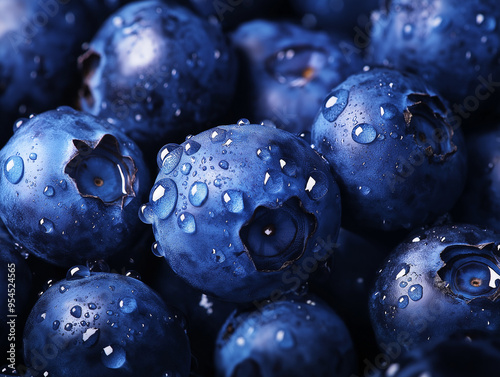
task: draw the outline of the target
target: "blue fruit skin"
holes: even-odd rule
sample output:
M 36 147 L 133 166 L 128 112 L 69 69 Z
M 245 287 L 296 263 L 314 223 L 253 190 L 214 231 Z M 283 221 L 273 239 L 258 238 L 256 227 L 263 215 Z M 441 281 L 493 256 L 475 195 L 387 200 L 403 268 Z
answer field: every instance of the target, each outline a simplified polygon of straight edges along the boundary
M 215 363 L 218 377 L 238 376 L 271 377 L 322 376 L 341 377 L 350 376 L 355 367 L 355 357 L 352 342 L 348 331 L 343 322 L 329 306 L 314 296 L 307 295 L 303 297 L 291 298 L 274 302 L 270 301 L 260 307 L 247 310 L 233 312 L 219 332 L 216 347 Z
M 487 124 L 480 130 L 467 134 L 466 143 L 469 157 L 468 162 L 468 178 L 463 193 L 457 203 L 452 212 L 455 220 L 457 221 L 475 224 L 493 229 L 500 229 L 500 167 L 498 163 L 500 159 L 500 130 L 498 127 L 498 120 Z
M 312 126 L 312 143 L 328 159 L 341 189 L 344 227 L 355 229 L 365 228 L 391 230 L 408 229 L 433 222 L 439 216 L 450 210 L 462 192 L 466 178 L 466 151 L 461 130 L 452 128 L 446 121 L 447 109 L 435 92 L 416 77 L 383 68 L 376 68 L 351 76 L 332 90 L 323 103 Z
M 66 267 L 76 264 L 84 264 L 89 259 L 105 259 L 130 247 L 135 237 L 139 236 L 143 226 L 137 217 L 137 211 L 149 186 L 149 175 L 139 149 L 129 138 L 106 122 L 95 117 L 69 108 L 59 108 L 58 110 L 48 111 L 23 122 L 9 141 L 0 151 L 0 217 L 17 242 L 26 248 L 28 252 L 53 264 Z M 98 192 L 80 190 L 79 182 L 90 183 L 92 189 L 98 189 L 92 179 L 74 178 L 75 172 L 84 171 L 87 161 L 99 155 L 103 144 L 115 154 L 105 160 L 120 164 L 125 183 L 115 168 L 108 174 L 98 169 L 104 184 L 115 181 L 116 185 L 111 191 L 113 197 L 105 196 Z M 77 149 L 76 142 L 81 149 Z
M 107 119 L 121 128 L 135 141 L 150 148 L 159 148 L 167 142 L 180 142 L 187 134 L 197 132 L 226 112 L 234 92 L 236 81 L 236 62 L 233 52 L 229 49 L 222 31 L 218 27 L 203 20 L 187 9 L 174 4 L 166 4 L 160 1 L 144 1 L 128 4 L 109 17 L 90 43 L 89 49 L 80 59 L 84 76 L 83 88 L 80 94 L 80 104 L 83 110 Z
M 500 4 L 495 0 L 483 0 L 458 3 L 450 0 L 427 1 L 423 0 L 397 0 L 388 2 L 378 11 L 372 14 L 372 29 L 369 60 L 377 64 L 387 64 L 402 70 L 414 72 L 431 84 L 454 105 L 459 105 L 464 113 L 468 113 L 471 108 L 467 96 L 471 96 L 479 102 L 474 104 L 473 112 L 480 108 L 484 109 L 491 105 L 495 106 L 498 101 L 498 92 L 495 88 L 500 78 L 500 58 L 498 24 L 500 17 Z M 494 86 L 484 87 L 484 82 L 492 81 Z M 460 116 L 465 121 L 469 116 Z
M 1 132 L 0 137 L 0 146 L 4 144 L 12 134 L 12 125 L 17 118 L 49 110 L 61 105 L 70 105 L 76 100 L 79 82 L 77 66 L 77 58 L 82 52 L 81 45 L 89 40 L 94 32 L 92 25 L 92 16 L 80 1 L 24 0 L 2 0 L 0 6 L 0 22 L 2 29 L 0 36 L 0 111 L 2 115 L 0 121 Z
M 141 207 L 140 217 L 144 222 L 152 224 L 158 255 L 164 255 L 174 271 L 191 285 L 214 297 L 236 302 L 247 302 L 268 297 L 272 293 L 297 289 L 309 277 L 302 267 L 311 263 L 317 268 L 319 259 L 328 257 L 327 251 L 322 248 L 320 242 L 329 236 L 335 243 L 340 225 L 340 200 L 338 188 L 325 161 L 301 139 L 285 131 L 268 126 L 250 124 L 245 120 L 236 125 L 220 126 L 191 137 L 179 146 L 171 145 L 159 152 L 161 169 L 151 190 L 149 202 Z M 267 225 L 273 236 L 264 236 Z
M 469 225 L 443 225 L 423 231 L 414 232 L 390 254 L 378 273 L 369 302 L 370 314 L 379 345 L 384 349 L 390 344 L 395 345 L 402 351 L 413 349 L 423 344 L 439 342 L 459 330 L 480 330 L 496 335 L 500 334 L 500 324 L 498 294 L 498 276 L 500 269 L 500 256 L 498 250 L 500 235 L 492 231 Z M 466 261 L 478 263 L 484 274 L 467 273 L 469 267 L 463 265 Z
M 139 280 L 112 273 L 93 273 L 89 275 L 87 269 L 87 274 L 79 278 L 65 279 L 53 285 L 42 295 L 33 308 L 27 321 L 23 336 L 25 362 L 32 375 L 42 375 L 46 371 L 52 376 L 134 376 L 143 375 L 161 377 L 167 373 L 182 376 L 189 376 L 190 356 L 189 343 L 184 328 L 183 320 L 174 309 L 166 305 L 155 292 Z
M 240 58 L 239 99 L 234 103 L 238 104 L 237 112 L 251 119 L 272 121 L 279 127 L 293 133 L 299 133 L 309 129 L 324 98 L 331 88 L 337 85 L 350 75 L 361 70 L 362 61 L 359 55 L 347 56 L 343 54 L 342 47 L 346 42 L 337 37 L 322 31 L 310 30 L 288 21 L 253 20 L 243 24 L 231 34 L 231 40 Z
M 455 335 L 445 340 L 434 345 L 418 348 L 398 359 L 383 372 L 376 373 L 373 377 L 408 377 L 429 375 L 433 377 L 463 377 L 494 376 L 498 374 L 498 364 L 500 361 L 500 349 L 497 338 L 493 336 L 488 336 L 482 333 L 478 333 L 471 336 L 469 334 L 463 335 Z
M 342 33 L 349 36 L 354 34 L 363 29 L 369 25 L 369 16 L 371 11 L 377 8 L 378 0 L 352 0 L 348 1 L 340 0 L 291 0 L 292 7 L 298 14 L 303 16 L 303 21 L 308 20 L 313 16 L 315 26 L 321 29 Z

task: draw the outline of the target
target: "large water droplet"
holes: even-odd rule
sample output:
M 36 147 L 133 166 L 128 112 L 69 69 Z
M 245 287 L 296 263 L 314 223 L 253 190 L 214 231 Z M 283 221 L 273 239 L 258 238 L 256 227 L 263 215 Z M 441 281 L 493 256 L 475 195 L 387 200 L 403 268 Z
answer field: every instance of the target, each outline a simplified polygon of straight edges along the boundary
M 306 191 L 309 197 L 313 200 L 319 200 L 327 194 L 328 190 L 328 180 L 324 172 L 318 171 L 314 171 L 310 173 L 310 174 L 306 183 L 305 191 Z
M 124 313 L 131 313 L 137 309 L 137 303 L 135 299 L 131 297 L 124 297 L 123 299 L 119 301 L 119 306 L 120 310 Z
M 70 309 L 70 313 L 73 317 L 78 318 L 80 318 L 82 313 L 82 309 L 78 304 Z
M 280 159 L 280 165 L 283 173 L 288 176 L 291 177 L 295 177 L 296 175 L 297 170 L 297 166 L 295 162 L 291 160 L 288 160 Z
M 86 266 L 80 265 L 78 265 L 71 268 L 67 271 L 66 278 L 68 280 L 76 280 L 84 278 L 90 277 L 90 269 Z
M 177 202 L 178 194 L 177 187 L 174 181 L 168 178 L 164 178 L 156 183 L 153 187 L 150 194 L 150 202 L 152 206 L 152 209 L 156 215 L 160 219 L 164 219 L 168 217 L 172 212 Z
M 125 364 L 126 360 L 126 354 L 125 350 L 121 347 L 117 345 L 110 345 L 103 348 L 101 355 L 101 360 L 104 365 L 108 368 L 113 369 L 117 369 L 121 367 Z
M 256 152 L 257 155 L 261 160 L 266 161 L 270 160 L 271 156 L 270 150 L 267 148 L 258 148 Z
M 191 213 L 185 212 L 183 212 L 178 216 L 177 223 L 180 229 L 184 232 L 188 234 L 193 234 L 196 230 L 196 222 L 194 217 Z
M 280 347 L 288 349 L 294 347 L 295 344 L 295 340 L 293 336 L 289 331 L 283 330 L 277 330 L 275 338 L 278 343 Z
M 99 339 L 100 334 L 100 330 L 97 328 L 89 328 L 85 330 L 86 331 L 82 334 L 82 338 L 84 346 L 89 347 L 90 347 L 96 344 Z
M 417 301 L 421 299 L 423 295 L 423 288 L 420 284 L 416 284 L 409 287 L 408 293 L 409 297 L 414 301 Z
M 401 267 L 401 268 L 397 273 L 395 277 L 395 280 L 399 280 L 398 279 L 403 277 L 407 275 L 410 271 L 410 265 L 406 264 L 403 264 Z
M 239 126 L 250 125 L 251 122 L 247 119 L 245 118 L 241 118 L 243 119 L 238 120 L 237 125 Z
M 151 247 L 151 250 L 156 257 L 164 257 L 165 254 L 164 253 L 161 247 L 157 241 L 153 243 Z
M 396 106 L 390 103 L 385 103 L 380 106 L 380 112 L 382 119 L 386 120 L 390 120 L 394 118 L 398 113 L 398 110 Z
M 203 182 L 198 181 L 193 183 L 189 191 L 189 195 L 188 197 L 191 204 L 196 207 L 199 207 L 203 205 L 208 197 L 208 186 Z
M 24 174 L 24 162 L 20 156 L 12 156 L 7 159 L 4 165 L 4 173 L 7 179 L 10 183 L 15 184 L 19 183 L 22 178 Z
M 270 170 L 269 170 L 265 173 L 263 182 L 264 186 L 264 190 L 269 193 L 277 193 L 283 189 L 284 183 L 283 177 L 281 173 L 281 172 L 272 169 Z
M 157 158 L 157 163 L 159 168 L 161 168 L 164 174 L 168 174 L 172 172 L 178 165 L 182 156 L 183 150 L 181 146 L 177 144 L 168 144 L 163 146 L 158 153 Z
M 49 185 L 45 187 L 43 191 L 43 194 L 48 197 L 51 197 L 55 195 L 55 188 Z
M 363 123 L 355 126 L 352 131 L 352 137 L 355 142 L 362 144 L 368 144 L 372 142 L 376 139 L 377 135 L 377 132 L 373 126 L 369 124 Z
M 210 138 L 211 142 L 215 143 L 224 142 L 226 139 L 226 130 L 219 128 L 214 128 L 210 134 Z
M 225 255 L 222 251 L 214 249 L 212 251 L 212 257 L 215 262 L 220 263 L 224 262 L 226 259 Z
M 405 296 L 401 296 L 398 300 L 398 304 L 397 304 L 399 308 L 403 309 L 407 307 L 409 303 L 409 299 L 408 296 L 404 295 Z
M 186 142 L 184 148 L 185 152 L 189 157 L 197 152 L 198 152 L 201 147 L 201 145 L 197 142 L 193 140 L 190 140 Z
M 226 191 L 222 195 L 222 201 L 225 207 L 229 212 L 234 213 L 238 213 L 244 210 L 244 206 L 243 193 L 238 190 L 231 189 Z
M 346 107 L 348 103 L 349 91 L 342 89 L 338 89 L 329 94 L 325 101 L 322 109 L 322 113 L 325 119 L 330 122 L 334 122 L 338 117 L 342 113 Z
M 52 233 L 54 229 L 54 223 L 50 220 L 44 217 L 40 220 L 39 221 L 39 229 L 43 232 L 49 234 L 47 233 Z

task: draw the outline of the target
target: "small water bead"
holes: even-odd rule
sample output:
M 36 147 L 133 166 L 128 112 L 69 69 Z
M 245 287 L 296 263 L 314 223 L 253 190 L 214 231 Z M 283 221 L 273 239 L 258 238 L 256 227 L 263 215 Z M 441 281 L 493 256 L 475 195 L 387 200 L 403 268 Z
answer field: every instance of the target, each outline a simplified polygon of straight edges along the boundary
M 168 178 L 164 178 L 159 181 L 154 185 L 150 195 L 150 202 L 152 206 L 152 209 L 156 215 L 160 219 L 165 219 L 170 216 L 177 203 L 178 193 L 177 187 L 174 181 Z
M 154 221 L 155 217 L 153 209 L 151 205 L 149 204 L 143 204 L 139 209 L 139 213 L 138 211 L 139 218 L 143 223 L 148 224 L 152 224 Z
M 267 161 L 271 159 L 271 153 L 269 149 L 270 148 L 261 148 L 257 149 L 256 153 L 259 158 L 264 161 Z
M 82 309 L 78 304 L 70 309 L 70 314 L 74 317 L 76 318 L 80 318 L 82 314 Z
M 67 271 L 66 278 L 68 280 L 76 280 L 84 278 L 90 277 L 90 269 L 86 266 L 80 265 L 78 265 L 71 268 Z
M 358 189 L 364 197 L 365 196 L 366 196 L 370 194 L 371 190 L 369 187 L 365 186 L 359 186 Z
M 64 330 L 69 331 L 70 331 L 74 328 L 73 327 L 72 323 L 68 323 L 64 326 Z
M 225 255 L 222 251 L 214 249 L 212 251 L 212 257 L 215 262 L 219 263 L 223 263 L 226 259 Z
M 347 106 L 348 102 L 349 95 L 349 91 L 342 89 L 338 89 L 329 94 L 325 101 L 322 109 L 322 113 L 325 119 L 330 122 L 334 122 Z
M 231 189 L 226 191 L 222 195 L 222 201 L 225 207 L 229 212 L 234 213 L 238 213 L 244 210 L 244 206 L 243 193 L 238 190 Z
M 409 284 L 405 281 L 401 281 L 403 282 L 400 282 L 399 286 L 402 288 L 404 288 Z
M 45 187 L 43 191 L 43 194 L 48 197 L 53 197 L 55 194 L 55 188 L 49 185 Z
M 187 175 L 189 174 L 192 168 L 192 165 L 189 163 L 184 163 L 181 167 L 180 171 L 181 171 L 182 174 Z
M 282 171 L 286 176 L 291 177 L 295 177 L 297 172 L 297 166 L 294 161 L 288 160 L 280 159 L 280 164 Z
M 184 149 L 186 155 L 190 156 L 198 152 L 201 147 L 201 145 L 195 141 L 194 140 L 190 140 L 185 144 Z
M 250 125 L 251 122 L 247 119 L 245 118 L 241 118 L 243 119 L 238 120 L 237 125 L 239 126 Z
M 125 350 L 121 347 L 117 345 L 108 345 L 102 349 L 101 360 L 104 366 L 111 369 L 117 369 L 123 366 L 126 362 L 126 354 Z
M 37 154 L 35 153 L 30 153 L 29 155 L 29 159 L 35 161 L 37 158 Z
M 179 228 L 184 232 L 188 234 L 192 234 L 195 233 L 196 229 L 196 222 L 194 217 L 191 213 L 187 212 L 183 212 L 178 216 L 177 223 Z
M 118 305 L 119 305 L 120 310 L 124 313 L 131 313 L 137 309 L 137 303 L 135 299 L 131 297 L 124 297 L 124 298 L 120 300 Z
M 396 106 L 392 104 L 388 103 L 385 103 L 380 106 L 380 112 L 382 119 L 386 120 L 390 120 L 394 118 L 398 113 L 398 110 Z
M 408 40 L 412 38 L 414 34 L 414 28 L 412 24 L 405 24 L 403 27 L 402 34 L 404 39 Z
M 313 200 L 319 200 L 327 194 L 328 190 L 328 181 L 327 177 L 323 172 L 319 171 L 313 171 L 309 176 L 306 182 L 305 190 L 308 196 Z
M 369 124 L 363 123 L 355 126 L 352 131 L 352 137 L 355 142 L 362 144 L 368 144 L 374 141 L 377 137 L 377 132 L 373 126 Z
M 39 225 L 39 229 L 44 233 L 48 234 L 53 232 L 54 230 L 54 223 L 50 220 L 44 217 L 45 218 L 40 219 L 38 223 Z
M 265 173 L 263 182 L 264 188 L 265 191 L 269 193 L 276 193 L 280 192 L 283 188 L 284 186 L 284 182 L 282 174 L 279 171 L 271 169 Z
M 14 156 L 10 156 L 6 161 L 4 165 L 4 173 L 8 181 L 13 184 L 16 184 L 20 182 L 24 175 L 24 163 L 21 157 L 16 155 Z
M 55 320 L 52 325 L 52 329 L 54 330 L 58 330 L 60 325 L 60 321 L 59 320 Z
M 221 188 L 222 183 L 221 179 L 217 178 L 213 181 L 214 186 L 219 188 L 220 186 Z
M 97 307 L 98 306 L 94 303 L 90 303 L 89 302 L 88 307 L 90 310 L 95 310 Z
M 63 285 L 62 284 L 59 288 L 59 292 L 62 293 L 63 293 L 67 292 L 68 288 L 67 286 Z
M 227 134 L 226 130 L 219 128 L 215 128 L 210 134 L 210 139 L 212 143 L 216 143 L 223 142 L 226 140 L 226 134 Z
M 190 203 L 194 206 L 198 207 L 203 205 L 208 197 L 208 186 L 203 182 L 198 181 L 193 183 L 189 191 L 189 196 L 188 196 Z
M 410 271 L 410 265 L 406 264 L 403 264 L 401 268 L 398 272 L 395 277 L 395 280 L 397 280 L 407 275 Z
M 219 167 L 225 170 L 227 170 L 229 167 L 229 163 L 225 160 L 221 160 L 219 163 Z
M 399 308 L 403 309 L 407 307 L 409 303 L 409 299 L 408 296 L 404 295 L 405 296 L 401 296 L 398 300 L 398 304 L 397 304 Z
M 420 284 L 416 284 L 414 285 L 413 285 L 409 288 L 408 293 L 409 297 L 414 301 L 417 301 L 421 299 L 423 295 L 423 288 Z
M 100 329 L 96 328 L 89 328 L 85 330 L 86 331 L 82 334 L 82 338 L 84 346 L 89 347 L 93 346 L 94 345 L 98 342 L 100 334 Z
M 14 134 L 20 127 L 22 127 L 28 119 L 26 118 L 20 118 L 14 123 L 13 130 Z
M 158 168 L 161 168 L 163 173 L 168 174 L 172 172 L 178 165 L 180 161 L 182 156 L 183 150 L 181 146 L 177 144 L 167 144 L 161 148 L 157 155 L 157 162 Z
M 164 257 L 165 254 L 157 241 L 152 244 L 151 249 L 152 253 L 157 257 Z
M 287 349 L 294 347 L 295 343 L 295 339 L 291 333 L 285 330 L 277 330 L 275 338 L 278 343 L 280 347 Z

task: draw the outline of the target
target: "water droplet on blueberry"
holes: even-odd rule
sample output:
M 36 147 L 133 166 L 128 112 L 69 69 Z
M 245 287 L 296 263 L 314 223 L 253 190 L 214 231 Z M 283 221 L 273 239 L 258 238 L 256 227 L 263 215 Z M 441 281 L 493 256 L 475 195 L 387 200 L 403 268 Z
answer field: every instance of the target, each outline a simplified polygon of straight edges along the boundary
M 404 295 L 405 296 L 401 296 L 398 300 L 398 304 L 397 304 L 399 308 L 403 309 L 407 307 L 409 303 L 409 299 L 408 296 Z
M 376 139 L 377 135 L 377 132 L 373 126 L 369 124 L 363 123 L 355 126 L 352 131 L 352 137 L 355 142 L 362 144 L 368 144 L 372 142 Z
M 90 269 L 86 266 L 80 265 L 78 265 L 71 268 L 67 271 L 66 278 L 68 280 L 76 280 L 88 277 L 90 277 Z
M 24 162 L 20 156 L 12 156 L 7 159 L 4 165 L 4 173 L 7 179 L 10 183 L 15 184 L 19 183 L 22 178 L 24 174 Z
M 409 288 L 408 293 L 409 297 L 414 301 L 417 301 L 421 299 L 423 295 L 423 288 L 420 284 L 416 284 L 414 285 L 413 285 Z
M 198 181 L 193 183 L 189 191 L 189 195 L 188 197 L 191 204 L 196 207 L 199 207 L 203 205 L 208 197 L 208 186 L 203 182 Z
M 238 190 L 231 189 L 226 191 L 222 195 L 222 201 L 225 207 L 229 212 L 234 213 L 238 213 L 244 210 L 244 206 L 243 193 Z
M 40 219 L 39 222 L 39 229 L 43 232 L 48 234 L 53 232 L 54 230 L 54 223 L 50 220 L 44 217 L 45 218 Z
M 164 219 L 168 217 L 172 212 L 175 207 L 177 200 L 178 194 L 177 187 L 174 181 L 168 178 L 164 178 L 159 181 L 154 185 L 150 195 L 150 201 L 153 211 L 159 219 Z
M 348 103 L 349 91 L 342 89 L 338 89 L 329 94 L 325 101 L 322 109 L 322 113 L 325 119 L 330 122 L 334 122 L 347 106 Z
M 184 232 L 188 234 L 192 234 L 195 233 L 196 229 L 196 222 L 194 217 L 191 213 L 187 212 L 183 212 L 178 216 L 177 223 L 180 229 Z
M 121 367 L 125 364 L 126 360 L 126 355 L 125 350 L 121 347 L 117 345 L 108 345 L 102 349 L 101 358 L 102 363 L 108 368 L 113 369 L 117 369 Z

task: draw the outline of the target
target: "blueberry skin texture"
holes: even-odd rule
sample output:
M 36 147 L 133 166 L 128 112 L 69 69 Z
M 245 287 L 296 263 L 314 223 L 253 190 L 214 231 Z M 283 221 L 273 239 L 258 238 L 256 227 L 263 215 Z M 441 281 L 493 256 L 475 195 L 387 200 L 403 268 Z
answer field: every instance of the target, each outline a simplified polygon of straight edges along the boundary
M 133 139 L 146 148 L 159 148 L 167 142 L 181 142 L 186 135 L 206 129 L 208 124 L 224 114 L 231 102 L 236 83 L 236 60 L 220 28 L 202 19 L 184 7 L 159 1 L 144 1 L 128 4 L 109 17 L 90 43 L 89 49 L 80 59 L 84 77 L 83 88 L 80 94 L 80 104 L 83 110 L 107 119 L 121 128 Z
M 264 120 L 271 120 L 279 127 L 293 133 L 299 133 L 309 129 L 324 98 L 331 88 L 339 84 L 350 75 L 361 70 L 363 64 L 359 55 L 348 56 L 344 55 L 342 47 L 346 42 L 335 36 L 322 31 L 310 30 L 289 21 L 254 20 L 243 24 L 231 34 L 231 41 L 240 57 L 239 89 L 237 93 L 241 96 L 234 102 L 238 105 L 236 112 L 251 119 Z
M 350 36 L 362 29 L 355 29 L 361 27 L 364 29 L 369 25 L 369 16 L 371 11 L 376 9 L 378 5 L 378 0 L 352 0 L 348 1 L 342 0 L 291 0 L 291 6 L 297 14 L 302 15 L 304 20 L 306 16 L 313 16 L 315 26 L 321 29 L 345 34 Z
M 353 229 L 368 228 L 387 231 L 412 228 L 429 223 L 452 208 L 462 191 L 466 178 L 466 150 L 461 130 L 452 128 L 445 120 L 448 114 L 445 105 L 431 88 L 414 76 L 383 68 L 376 68 L 351 76 L 332 90 L 323 103 L 312 126 L 312 143 L 328 159 L 341 189 L 343 210 L 343 226 Z
M 132 140 L 106 122 L 88 114 L 64 107 L 56 110 L 45 112 L 21 123 L 10 140 L 0 151 L 0 217 L 17 242 L 37 257 L 56 265 L 68 267 L 74 264 L 83 264 L 90 259 L 106 259 L 130 247 L 143 228 L 137 216 L 137 211 L 150 185 L 149 174 L 142 159 L 142 153 Z
M 219 332 L 216 347 L 215 363 L 218 377 L 243 376 L 266 377 L 324 376 L 341 377 L 350 376 L 355 367 L 355 357 L 352 342 L 348 331 L 341 319 L 328 305 L 313 296 L 297 297 L 275 302 L 269 301 L 252 310 L 233 312 Z
M 498 373 L 498 364 L 500 361 L 500 346 L 497 339 L 491 336 L 489 337 L 483 334 L 475 334 L 472 338 L 468 336 L 454 336 L 439 343 L 434 345 L 418 348 L 398 359 L 383 372 L 372 374 L 375 377 L 408 377 L 429 375 L 433 377 L 461 377 L 494 376 Z
M 475 224 L 497 230 L 500 229 L 500 166 L 497 164 L 500 159 L 500 132 L 498 121 L 485 123 L 483 127 L 467 134 L 465 141 L 467 146 L 468 155 L 471 156 L 468 160 L 468 178 L 463 192 L 452 212 L 455 220 L 462 222 Z
M 0 5 L 0 23 L 2 27 L 0 34 L 0 110 L 2 116 L 0 122 L 1 132 L 0 143 L 2 147 L 12 134 L 12 125 L 17 118 L 49 110 L 62 105 L 70 105 L 76 100 L 79 83 L 77 60 L 82 51 L 81 45 L 92 37 L 94 31 L 88 9 L 79 1 L 65 1 L 3 0 Z
M 372 13 L 372 29 L 368 60 L 376 64 L 387 64 L 399 69 L 413 72 L 431 84 L 446 98 L 453 104 L 452 108 L 463 120 L 470 116 L 470 112 L 496 105 L 498 98 L 497 83 L 500 79 L 500 37 L 497 30 L 500 17 L 500 4 L 494 0 L 483 0 L 460 3 L 450 0 L 419 1 L 407 0 L 388 1 L 379 11 Z M 491 84 L 484 85 L 485 81 Z
M 500 332 L 498 292 L 500 267 L 499 243 L 500 237 L 498 233 L 471 225 L 443 225 L 414 233 L 391 253 L 378 273 L 369 302 L 370 314 L 378 343 L 383 350 L 393 346 L 403 351 L 412 349 L 424 344 L 438 342 L 460 330 L 477 330 L 486 332 L 497 336 Z
M 227 301 L 246 302 L 267 297 L 274 291 L 296 290 L 308 277 L 301 268 L 303 264 L 313 263 L 317 266 L 318 260 L 329 257 L 318 242 L 325 237 L 336 240 L 340 225 L 340 200 L 338 188 L 325 160 L 304 141 L 288 132 L 268 126 L 251 124 L 245 119 L 237 125 L 220 126 L 193 136 L 179 146 L 167 145 L 158 153 L 161 169 L 150 193 L 149 202 L 141 207 L 139 215 L 144 222 L 152 224 L 157 243 L 152 247 L 158 255 L 164 255 L 174 271 L 191 285 L 210 295 Z
M 53 376 L 135 376 L 139 375 L 164 376 L 166 372 L 181 376 L 188 376 L 190 367 L 190 349 L 182 318 L 175 309 L 166 305 L 154 291 L 139 280 L 112 273 L 91 273 L 82 269 L 83 274 L 57 282 L 43 294 L 32 309 L 24 330 L 23 338 L 25 363 L 33 375 L 42 375 L 46 371 Z

